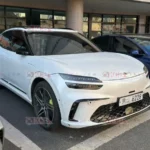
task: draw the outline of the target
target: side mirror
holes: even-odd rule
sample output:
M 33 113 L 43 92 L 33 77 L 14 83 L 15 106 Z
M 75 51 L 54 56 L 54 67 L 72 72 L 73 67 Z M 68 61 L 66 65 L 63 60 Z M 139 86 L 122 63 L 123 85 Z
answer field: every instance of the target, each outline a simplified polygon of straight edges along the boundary
M 134 55 L 132 56 L 136 55 L 140 55 L 139 50 L 132 50 L 131 53 L 131 55 Z
M 20 48 L 16 50 L 16 53 L 20 55 L 29 55 L 29 52 L 24 48 Z

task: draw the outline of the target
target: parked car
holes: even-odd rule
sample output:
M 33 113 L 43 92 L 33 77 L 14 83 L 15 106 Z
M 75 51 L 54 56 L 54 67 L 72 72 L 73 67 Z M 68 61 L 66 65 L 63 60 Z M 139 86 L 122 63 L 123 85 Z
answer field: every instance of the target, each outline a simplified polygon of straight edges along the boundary
M 126 55 L 110 53 L 100 52 L 100 49 L 76 31 L 71 30 L 53 29 L 23 28 L 13 28 L 7 30 L 1 34 L 0 43 L 1 44 L 0 51 L 0 84 L 6 87 L 18 95 L 31 104 L 32 104 L 40 125 L 47 130 L 59 127 L 60 123 L 65 126 L 72 128 L 80 128 L 106 124 L 121 120 L 145 110 L 150 107 L 150 101 L 149 97 L 150 91 L 150 82 L 147 68 L 140 62 L 133 58 Z
M 92 40 L 96 45 L 104 51 L 111 52 L 113 52 L 125 54 L 129 55 L 135 58 L 144 63 L 148 69 L 150 73 L 150 38 L 149 36 L 131 35 L 103 35 L 105 36 L 100 36 L 93 39 Z
M 3 148 L 4 138 L 4 129 L 2 123 L 0 121 L 0 150 L 4 149 Z

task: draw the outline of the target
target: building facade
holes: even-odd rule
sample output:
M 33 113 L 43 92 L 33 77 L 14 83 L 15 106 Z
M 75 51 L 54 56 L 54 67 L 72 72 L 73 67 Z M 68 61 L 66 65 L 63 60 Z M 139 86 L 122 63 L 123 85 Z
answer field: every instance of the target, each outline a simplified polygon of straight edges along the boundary
M 31 7 L 23 6 L 12 6 L 12 2 L 11 5 L 0 5 L 0 31 L 13 27 L 21 27 L 19 26 L 25 27 L 32 26 L 36 27 L 57 28 L 70 28 L 75 29 L 81 32 L 83 32 L 86 37 L 91 38 L 95 37 L 99 35 L 109 34 L 128 33 L 132 34 L 139 33 L 149 33 L 149 29 L 150 17 L 145 15 L 134 14 L 124 13 L 123 14 L 119 13 L 114 13 L 112 10 L 112 13 L 94 12 L 87 12 L 83 9 L 85 4 L 82 4 L 83 0 L 68 0 L 68 3 L 66 3 L 66 9 L 47 9 L 47 7 L 44 9 L 35 8 Z

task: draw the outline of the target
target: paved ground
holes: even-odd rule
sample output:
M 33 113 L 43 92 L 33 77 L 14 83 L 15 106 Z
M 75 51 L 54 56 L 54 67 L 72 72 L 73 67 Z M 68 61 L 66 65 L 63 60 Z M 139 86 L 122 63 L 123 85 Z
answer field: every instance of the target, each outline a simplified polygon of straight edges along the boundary
M 120 125 L 122 126 L 116 126 L 98 127 L 82 129 L 79 130 L 62 127 L 56 132 L 47 132 L 37 125 L 27 125 L 27 118 L 34 116 L 31 106 L 13 93 L 6 89 L 2 89 L 0 92 L 0 115 L 6 122 L 8 126 L 9 132 L 8 132 L 6 137 L 10 137 L 10 141 L 6 140 L 4 150 L 20 150 L 17 148 L 22 146 L 22 150 L 30 150 L 28 149 L 23 149 L 26 146 L 21 143 L 32 143 L 28 145 L 36 146 L 35 150 L 65 150 L 69 149 L 74 150 L 78 149 L 84 150 L 84 149 L 89 150 L 95 149 L 100 150 L 149 150 L 150 144 L 149 140 L 150 138 L 150 130 L 149 132 L 150 124 L 150 111 L 142 116 L 138 116 L 133 118 L 126 123 Z M 105 137 L 109 132 L 111 134 Z M 88 149 L 85 145 L 89 145 Z M 141 121 L 140 118 L 144 118 Z

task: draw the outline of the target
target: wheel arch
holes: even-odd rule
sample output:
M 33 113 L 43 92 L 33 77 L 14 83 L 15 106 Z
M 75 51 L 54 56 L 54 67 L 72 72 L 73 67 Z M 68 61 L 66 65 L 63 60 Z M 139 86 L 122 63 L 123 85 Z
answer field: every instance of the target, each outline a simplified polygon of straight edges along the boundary
M 32 97 L 33 91 L 35 87 L 39 82 L 43 81 L 47 82 L 52 89 L 56 97 L 57 101 L 59 105 L 60 108 L 60 105 L 58 93 L 56 89 L 53 84 L 49 81 L 48 82 L 45 78 L 39 77 L 35 77 L 37 78 L 33 79 L 32 83 L 31 81 L 30 94 L 31 100 L 31 104 L 33 104 Z

